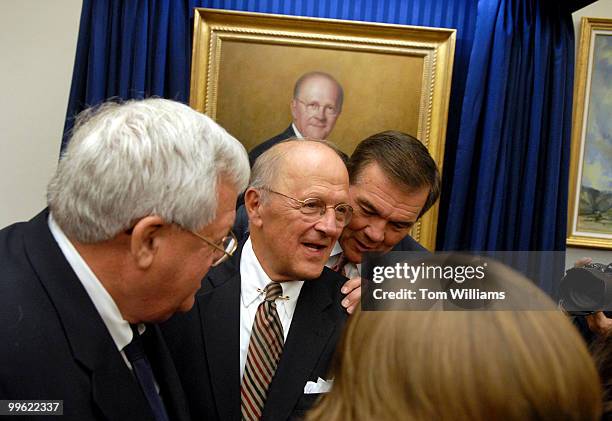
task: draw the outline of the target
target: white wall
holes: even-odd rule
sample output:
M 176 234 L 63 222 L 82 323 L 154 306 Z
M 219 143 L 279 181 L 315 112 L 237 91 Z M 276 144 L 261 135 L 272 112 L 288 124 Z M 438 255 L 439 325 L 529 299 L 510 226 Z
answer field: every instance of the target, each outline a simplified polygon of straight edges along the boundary
M 55 168 L 58 157 L 73 68 L 82 0 L 0 0 L 0 105 L 0 228 L 17 221 L 29 219 L 45 207 L 46 184 Z
M 580 19 L 583 17 L 589 17 L 612 18 L 612 0 L 600 0 L 584 8 L 577 11 L 572 15 L 574 23 L 576 38 L 576 45 L 578 45 L 580 30 Z M 595 262 L 606 263 L 606 264 L 612 262 L 612 251 L 584 248 L 568 247 L 566 255 L 566 267 L 570 267 L 578 259 L 582 257 L 592 257 Z

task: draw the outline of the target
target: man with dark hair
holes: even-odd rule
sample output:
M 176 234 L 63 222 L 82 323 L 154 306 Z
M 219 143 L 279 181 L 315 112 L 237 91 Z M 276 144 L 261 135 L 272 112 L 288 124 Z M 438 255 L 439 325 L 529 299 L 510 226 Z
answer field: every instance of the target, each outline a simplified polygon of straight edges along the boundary
M 304 74 L 296 81 L 290 106 L 293 119 L 292 124 L 282 133 L 256 146 L 249 154 L 251 168 L 258 156 L 279 142 L 293 137 L 326 140 L 331 132 L 342 110 L 343 98 L 343 88 L 334 77 L 325 72 L 315 71 Z
M 440 177 L 438 169 L 427 149 L 419 140 L 407 134 L 396 131 L 385 131 L 371 136 L 361 142 L 354 151 L 348 163 L 350 181 L 349 202 L 354 210 L 354 215 L 335 246 L 327 265 L 350 279 L 342 288 L 342 292 L 349 295 L 342 302 L 349 312 L 353 311 L 361 293 L 359 289 L 362 257 L 364 252 L 415 251 L 426 250 L 408 234 L 416 222 L 438 199 L 440 192 Z

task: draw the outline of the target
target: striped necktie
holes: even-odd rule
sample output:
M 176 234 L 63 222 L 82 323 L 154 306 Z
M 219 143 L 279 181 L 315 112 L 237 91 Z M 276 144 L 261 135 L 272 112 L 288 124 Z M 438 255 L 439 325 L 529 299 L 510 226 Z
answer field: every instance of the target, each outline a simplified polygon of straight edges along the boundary
M 275 301 L 282 293 L 282 286 L 278 283 L 272 282 L 265 287 L 265 299 L 257 309 L 252 329 L 245 368 L 241 386 L 241 412 L 243 420 L 259 420 L 262 414 L 269 387 L 281 356 L 284 340 L 283 328 L 277 311 Z

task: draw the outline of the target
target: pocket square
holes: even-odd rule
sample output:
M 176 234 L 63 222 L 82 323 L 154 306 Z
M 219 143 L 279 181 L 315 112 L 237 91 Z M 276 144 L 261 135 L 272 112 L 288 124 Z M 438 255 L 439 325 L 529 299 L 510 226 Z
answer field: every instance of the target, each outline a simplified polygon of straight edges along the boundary
M 307 382 L 304 388 L 304 394 L 313 394 L 326 393 L 330 391 L 333 384 L 333 380 L 324 380 L 319 377 L 316 383 L 311 381 Z

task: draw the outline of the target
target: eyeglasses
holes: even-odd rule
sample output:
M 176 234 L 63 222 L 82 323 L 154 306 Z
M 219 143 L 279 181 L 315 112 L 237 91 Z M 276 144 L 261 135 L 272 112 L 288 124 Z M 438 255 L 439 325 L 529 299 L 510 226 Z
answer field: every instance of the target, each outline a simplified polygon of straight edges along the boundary
M 304 200 L 300 200 L 270 189 L 264 188 L 263 190 L 282 196 L 295 202 L 299 205 L 296 207 L 301 213 L 310 217 L 313 222 L 323 216 L 326 212 L 328 208 L 334 208 L 336 224 L 339 227 L 343 228 L 348 225 L 352 217 L 353 209 L 348 203 L 341 203 L 334 205 L 328 205 L 322 200 L 318 198 L 308 198 Z
M 318 113 L 321 108 L 320 104 L 316 102 L 310 102 L 308 103 L 298 98 L 293 98 L 304 105 L 308 113 L 313 114 Z M 323 106 L 323 112 L 331 116 L 336 116 L 340 112 L 338 108 L 330 105 Z
M 225 261 L 229 258 L 232 257 L 238 246 L 238 241 L 236 235 L 232 231 L 226 236 L 217 244 L 205 237 L 197 233 L 192 231 L 187 231 L 189 232 L 208 244 L 214 248 L 215 248 L 215 253 L 220 254 L 220 256 L 214 260 L 211 266 L 213 267 L 217 266 Z

